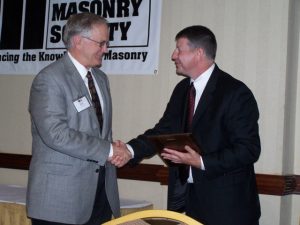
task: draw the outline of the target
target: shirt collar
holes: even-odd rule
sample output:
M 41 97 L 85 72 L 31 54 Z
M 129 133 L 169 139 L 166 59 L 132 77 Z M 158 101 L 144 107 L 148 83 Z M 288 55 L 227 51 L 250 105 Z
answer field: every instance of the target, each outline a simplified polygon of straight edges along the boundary
M 86 76 L 88 71 L 85 66 L 84 66 L 77 61 L 69 52 L 67 52 L 71 60 L 79 73 L 83 80 L 84 79 L 85 79 Z
M 202 85 L 200 84 L 205 84 L 205 86 L 208 81 L 215 67 L 215 63 L 213 63 L 208 69 L 197 77 L 196 80 L 191 79 L 191 82 L 194 82 L 194 85 L 197 90 L 197 86 Z

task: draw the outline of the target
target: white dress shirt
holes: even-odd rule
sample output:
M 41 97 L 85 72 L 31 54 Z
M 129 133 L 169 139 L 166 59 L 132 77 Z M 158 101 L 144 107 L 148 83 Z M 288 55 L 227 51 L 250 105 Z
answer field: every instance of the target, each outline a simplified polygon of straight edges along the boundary
M 198 76 L 196 80 L 191 80 L 194 84 L 195 89 L 196 91 L 195 101 L 194 114 L 196 110 L 201 97 L 209 79 L 215 67 L 215 64 L 213 64 L 203 73 Z M 193 180 L 191 167 L 190 166 L 188 181 L 189 183 L 193 183 Z M 200 155 L 201 165 L 201 169 L 205 171 L 205 167 L 201 156 Z

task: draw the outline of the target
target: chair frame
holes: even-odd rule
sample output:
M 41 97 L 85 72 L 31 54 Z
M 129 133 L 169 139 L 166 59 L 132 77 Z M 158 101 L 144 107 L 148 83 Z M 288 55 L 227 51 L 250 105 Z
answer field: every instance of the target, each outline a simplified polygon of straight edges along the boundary
M 164 218 L 176 220 L 184 223 L 190 225 L 203 225 L 203 224 L 184 214 L 166 210 L 142 210 L 144 211 L 140 211 L 136 212 L 114 219 L 103 224 L 104 225 L 116 225 L 135 220 L 139 219 L 150 218 Z

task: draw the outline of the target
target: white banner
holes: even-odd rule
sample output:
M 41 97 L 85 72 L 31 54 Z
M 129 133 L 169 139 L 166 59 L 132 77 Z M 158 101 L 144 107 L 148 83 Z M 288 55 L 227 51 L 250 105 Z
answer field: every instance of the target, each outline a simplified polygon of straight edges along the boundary
M 140 75 L 155 74 L 158 68 L 161 13 L 161 0 L 94 0 L 90 1 L 54 0 L 23 0 L 23 5 L 17 0 L 0 0 L 0 74 L 36 74 L 43 68 L 52 62 L 58 59 L 64 54 L 66 50 L 62 41 L 62 33 L 63 27 L 70 15 L 82 12 L 91 12 L 103 16 L 108 20 L 110 27 L 110 46 L 107 53 L 103 59 L 103 65 L 101 69 L 108 74 L 135 74 Z

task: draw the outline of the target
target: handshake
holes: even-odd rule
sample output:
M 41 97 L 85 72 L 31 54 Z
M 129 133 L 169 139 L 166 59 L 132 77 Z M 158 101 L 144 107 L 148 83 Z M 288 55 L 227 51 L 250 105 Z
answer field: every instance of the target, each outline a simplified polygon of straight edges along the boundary
M 176 164 L 184 164 L 190 166 L 192 166 L 199 169 L 204 169 L 204 167 L 201 156 L 198 151 L 200 151 L 194 149 L 187 145 L 183 147 L 185 151 L 180 151 L 173 149 L 168 148 L 164 148 L 162 154 L 161 152 L 161 157 L 166 160 L 168 160 Z M 120 142 L 119 140 L 112 143 L 113 149 L 113 156 L 108 159 L 108 161 L 112 163 L 114 165 L 119 168 L 123 166 L 132 158 L 133 158 L 133 154 L 134 154 L 132 149 L 129 149 L 127 145 L 121 141 Z
M 114 142 L 113 141 L 112 147 L 113 145 L 113 156 L 109 158 L 109 160 L 108 161 L 112 163 L 114 165 L 119 168 L 123 166 L 132 158 L 132 154 L 125 143 L 119 140 Z

